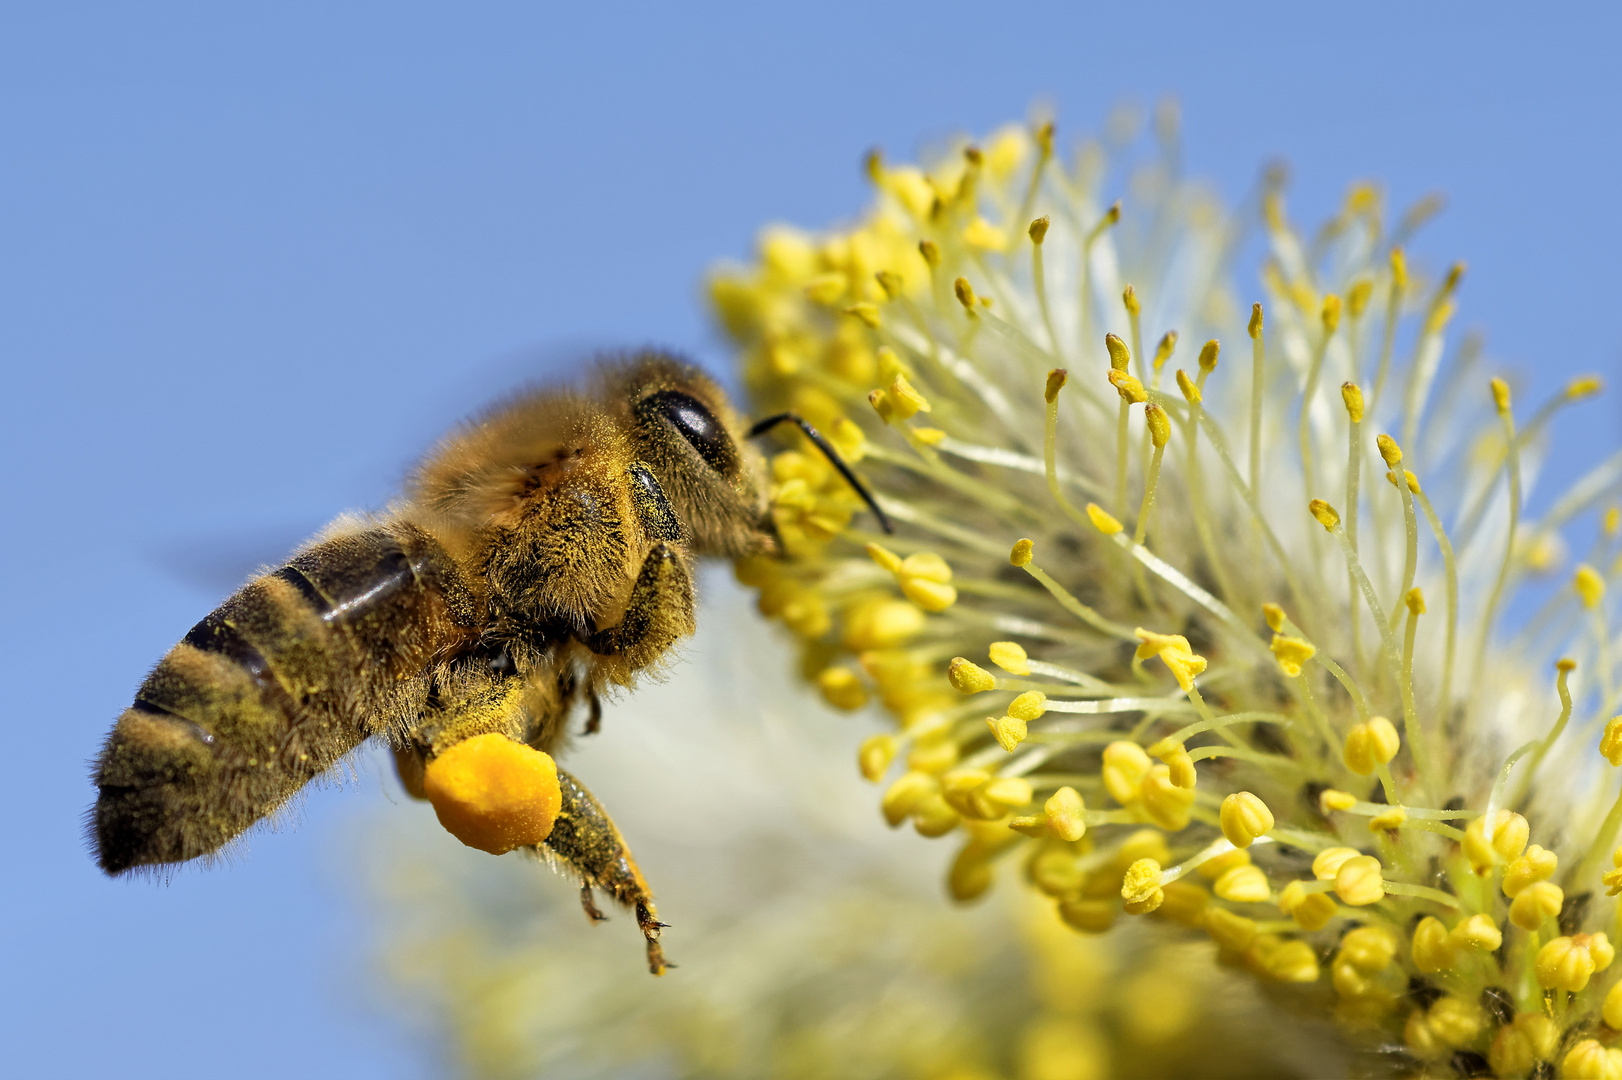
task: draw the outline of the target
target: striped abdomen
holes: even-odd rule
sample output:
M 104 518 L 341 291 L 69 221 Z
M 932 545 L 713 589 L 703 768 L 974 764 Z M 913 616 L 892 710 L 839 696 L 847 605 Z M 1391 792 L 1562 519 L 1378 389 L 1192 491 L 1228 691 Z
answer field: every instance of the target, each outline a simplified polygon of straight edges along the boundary
M 275 809 L 367 737 L 414 720 L 426 694 L 426 668 L 435 657 L 466 638 L 475 622 L 473 601 L 458 569 L 433 538 L 412 526 L 394 524 L 329 539 L 300 554 L 289 565 L 252 581 L 191 630 L 140 686 L 133 705 L 120 716 L 98 759 L 92 830 L 100 865 L 110 874 L 141 865 L 182 861 L 214 851 Z

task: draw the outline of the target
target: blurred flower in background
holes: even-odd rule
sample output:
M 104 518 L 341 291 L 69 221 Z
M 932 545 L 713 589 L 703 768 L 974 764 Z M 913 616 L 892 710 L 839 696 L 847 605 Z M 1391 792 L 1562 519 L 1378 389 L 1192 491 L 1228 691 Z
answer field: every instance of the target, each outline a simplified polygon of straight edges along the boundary
M 479 867 L 397 833 L 377 854 L 389 973 L 460 1068 L 481 1075 L 1097 1076 L 1269 1074 L 1622 1075 L 1622 992 L 1611 968 L 1622 810 L 1606 761 L 1622 763 L 1622 694 L 1609 644 L 1607 586 L 1618 566 L 1617 458 L 1602 463 L 1535 520 L 1526 505 L 1548 425 L 1599 384 L 1517 387 L 1486 369 L 1479 342 L 1451 334 L 1463 265 L 1429 272 L 1405 253 L 1434 200 L 1391 217 L 1376 186 L 1354 184 L 1336 217 L 1312 231 L 1291 224 L 1276 169 L 1234 210 L 1181 174 L 1174 109 L 1158 110 L 1146 154 L 1127 121 L 1067 153 L 1043 122 L 945 146 L 918 167 L 870 160 L 875 202 L 853 225 L 823 234 L 768 228 L 753 263 L 716 272 L 710 292 L 758 412 L 793 409 L 824 431 L 873 488 L 897 532 L 882 534 L 849 486 L 806 442 L 785 439 L 772 461 L 774 511 L 788 556 L 736 567 L 761 612 L 787 626 L 797 658 L 762 640 L 735 592 L 710 585 L 692 676 L 631 698 L 636 737 L 582 746 L 626 791 L 604 790 L 658 892 L 678 973 L 640 982 L 579 923 L 572 889 L 508 863 Z M 886 728 L 861 741 L 777 679 L 774 664 L 794 668 L 834 709 L 883 712 Z M 1506 627 L 1513 597 L 1542 574 L 1544 608 Z M 1259 284 L 1234 280 L 1251 240 L 1264 248 Z M 1568 531 L 1586 521 L 1593 543 L 1573 566 Z M 877 815 L 950 848 L 882 831 Z

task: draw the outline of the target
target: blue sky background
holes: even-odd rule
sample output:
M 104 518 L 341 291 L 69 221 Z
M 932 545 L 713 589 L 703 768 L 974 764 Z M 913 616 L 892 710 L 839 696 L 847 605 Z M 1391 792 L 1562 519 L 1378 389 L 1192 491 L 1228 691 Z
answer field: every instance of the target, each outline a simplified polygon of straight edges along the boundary
M 229 589 L 244 560 L 272 559 L 343 508 L 381 506 L 414 456 L 447 424 L 512 383 L 592 347 L 661 342 L 724 363 L 698 297 L 701 274 L 717 257 L 744 255 L 757 228 L 771 219 L 816 225 L 851 215 L 867 196 L 858 161 L 871 145 L 903 158 L 929 137 L 1021 118 L 1038 97 L 1055 103 L 1062 135 L 1096 129 L 1115 102 L 1176 94 L 1183 103 L 1186 165 L 1234 199 L 1275 154 L 1293 162 L 1292 214 L 1309 222 L 1331 209 L 1353 177 L 1381 177 L 1398 206 L 1440 188 L 1450 207 L 1416 247 L 1434 264 L 1468 259 L 1460 323 L 1487 330 L 1491 354 L 1560 380 L 1580 370 L 1622 374 L 1622 210 L 1614 50 L 1621 19 L 1573 8 L 1511 22 L 1478 5 L 1073 5 L 590 5 L 492 5 L 5 5 L 0 23 L 0 669 L 4 682 L 6 886 L 0 893 L 0 1074 L 23 1076 L 416 1076 L 433 1067 L 371 1001 L 366 966 L 368 916 L 345 860 L 346 828 L 386 799 L 378 774 L 311 798 L 299 829 L 255 837 L 250 859 L 159 884 L 104 881 L 83 849 L 79 818 L 92 796 L 85 763 L 148 667 Z M 1558 444 L 1572 460 L 1615 446 L 1620 416 L 1615 393 L 1572 414 Z

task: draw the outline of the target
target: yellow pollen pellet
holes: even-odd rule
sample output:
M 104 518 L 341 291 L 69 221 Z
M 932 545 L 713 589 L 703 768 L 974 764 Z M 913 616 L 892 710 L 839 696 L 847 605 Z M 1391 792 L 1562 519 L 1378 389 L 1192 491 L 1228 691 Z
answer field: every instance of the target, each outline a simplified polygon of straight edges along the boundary
M 868 692 L 854 671 L 843 667 L 831 667 L 817 675 L 817 685 L 825 700 L 835 707 L 843 710 L 852 711 L 862 708 L 868 702 Z
M 961 305 L 972 313 L 976 302 L 976 297 L 972 287 L 966 278 L 960 276 L 954 280 L 954 292 Z
M 1558 868 L 1558 854 L 1531 843 L 1524 852 L 1505 868 L 1501 887 L 1505 895 L 1512 898 L 1534 883 L 1548 880 L 1553 877 Z
M 1028 691 L 1018 695 L 1008 706 L 1007 710 L 1009 715 L 1027 721 L 1038 719 L 1046 712 L 1046 695 L 1040 691 Z
M 1145 751 L 1136 742 L 1118 741 L 1107 745 L 1102 754 L 1102 777 L 1108 792 L 1122 806 L 1140 799 L 1142 781 L 1151 769 L 1151 760 Z
M 1198 365 L 1202 371 L 1209 373 L 1217 368 L 1220 349 L 1220 342 L 1215 339 L 1210 339 L 1202 347 L 1198 357 Z
M 1129 284 L 1124 289 L 1122 297 L 1124 305 L 1129 314 L 1136 315 L 1141 313 L 1141 306 L 1137 296 L 1133 285 Z
M 1018 567 L 1023 567 L 1032 561 L 1034 545 L 1030 539 L 1022 538 L 1012 547 L 1009 559 L 1011 565 Z
M 1276 633 L 1269 646 L 1285 676 L 1293 678 L 1300 676 L 1304 664 L 1316 654 L 1316 647 L 1304 640 Z
M 1147 394 L 1141 382 L 1134 376 L 1126 372 L 1112 369 L 1108 374 L 1108 380 L 1116 390 L 1122 401 L 1130 405 L 1147 401 Z
M 1327 816 L 1330 812 L 1351 810 L 1358 800 L 1353 794 L 1335 789 L 1326 789 L 1320 794 L 1319 803 L 1320 811 Z
M 1248 848 L 1257 838 L 1265 834 L 1275 826 L 1274 815 L 1259 797 L 1248 791 L 1242 791 L 1226 796 L 1220 806 L 1219 817 L 1221 829 L 1225 838 L 1237 848 Z
M 1164 410 L 1158 405 L 1151 403 L 1146 406 L 1145 417 L 1153 446 L 1157 448 L 1164 447 L 1169 440 L 1171 433 L 1171 427 L 1170 422 Z
M 1072 787 L 1063 786 L 1044 802 L 1044 813 L 1048 831 L 1057 839 L 1069 842 L 1080 840 L 1086 833 L 1085 806 L 1082 796 Z
M 1380 901 L 1385 896 L 1381 863 L 1372 856 L 1358 855 L 1344 861 L 1336 871 L 1334 891 L 1346 903 L 1352 906 L 1366 906 Z
M 1452 968 L 1456 961 L 1453 942 L 1445 925 L 1436 917 L 1426 916 L 1415 928 L 1412 939 L 1411 954 L 1415 965 L 1421 973 L 1432 974 Z
M 1526 847 L 1529 836 L 1529 826 L 1525 818 L 1512 811 L 1501 809 L 1494 812 L 1491 823 L 1493 827 L 1489 844 L 1487 828 L 1488 818 L 1484 816 L 1472 819 L 1467 826 L 1462 848 L 1477 875 L 1486 875 L 1494 866 L 1516 859 Z
M 1564 903 L 1564 894 L 1561 888 L 1549 882 L 1534 882 L 1519 892 L 1511 902 L 1508 914 L 1509 922 L 1526 931 L 1536 931 L 1545 920 L 1558 915 Z
M 1323 850 L 1315 856 L 1311 868 L 1315 877 L 1320 880 L 1334 880 L 1341 866 L 1348 860 L 1360 856 L 1357 850 L 1347 847 L 1334 847 Z
M 1196 406 L 1202 404 L 1202 393 L 1196 384 L 1182 369 L 1178 369 L 1175 376 L 1178 387 L 1188 403 Z
M 1607 722 L 1602 738 L 1600 749 L 1602 756 L 1614 766 L 1622 766 L 1622 716 L 1612 718 Z M 1618 848 L 1618 853 L 1622 855 L 1622 848 Z M 1617 864 L 1622 867 L 1622 862 Z
M 1605 582 L 1594 568 L 1586 564 L 1580 564 L 1574 575 L 1574 586 L 1585 608 L 1592 610 L 1599 606 L 1605 595 Z
M 1319 499 L 1312 499 L 1309 504 L 1309 509 L 1313 516 L 1326 530 L 1332 532 L 1339 525 L 1341 520 L 1337 511 L 1326 501 Z
M 898 748 L 898 741 L 893 735 L 883 734 L 869 737 L 859 747 L 858 762 L 861 773 L 867 780 L 874 781 L 881 779 L 895 758 Z
M 1349 381 L 1342 384 L 1341 392 L 1344 405 L 1352 422 L 1357 423 L 1363 419 L 1365 404 L 1361 389 L 1354 383 Z
M 1302 882 L 1293 880 L 1279 895 L 1278 905 L 1283 912 L 1294 920 L 1304 931 L 1315 932 L 1329 923 L 1339 911 L 1333 899 L 1321 892 L 1307 892 Z
M 1344 744 L 1343 759 L 1348 769 L 1360 776 L 1372 775 L 1380 764 L 1387 764 L 1394 759 L 1400 747 L 1400 737 L 1388 718 L 1376 716 L 1365 722 L 1355 725 L 1347 735 Z
M 1394 469 L 1402 460 L 1403 455 L 1400 446 L 1389 435 L 1382 433 L 1377 436 L 1376 441 L 1380 455 L 1390 469 Z
M 1048 372 L 1044 389 L 1044 401 L 1051 404 L 1056 398 L 1067 381 L 1068 373 L 1066 368 L 1054 368 Z
M 1270 891 L 1265 873 L 1253 864 L 1232 868 L 1217 879 L 1212 888 L 1218 897 L 1231 902 L 1241 903 L 1245 902 L 1258 903 L 1267 901 Z
M 1263 306 L 1259 303 L 1253 303 L 1251 316 L 1247 326 L 1247 331 L 1252 340 L 1257 340 L 1262 336 L 1264 319 L 1263 314 Z
M 1124 528 L 1121 522 L 1100 507 L 1095 503 L 1088 502 L 1086 511 L 1090 521 L 1098 531 L 1104 535 L 1109 536 L 1122 532 Z
M 977 665 L 963 657 L 954 657 L 950 662 L 948 668 L 948 678 L 954 688 L 965 694 L 973 694 L 995 689 L 996 678 Z
M 1153 362 L 1153 370 L 1159 372 L 1173 354 L 1178 338 L 1177 331 L 1168 331 L 1157 345 L 1155 356 Z
M 1253 920 L 1220 907 L 1211 907 L 1206 914 L 1205 925 L 1207 932 L 1218 945 L 1233 952 L 1239 952 L 1248 947 L 1257 935 L 1257 923 Z
M 1117 335 L 1112 333 L 1106 335 L 1105 342 L 1111 369 L 1118 372 L 1125 372 L 1130 364 L 1130 351 L 1124 341 Z
M 1496 952 L 1502 944 L 1502 933 L 1490 915 L 1479 913 L 1460 922 L 1452 932 L 1452 940 L 1456 946 L 1472 948 L 1485 953 Z
M 426 765 L 421 786 L 442 826 L 464 844 L 496 855 L 543 842 L 550 833 L 561 808 L 561 792 L 554 760 L 543 752 L 496 732 L 473 736 L 446 749 Z
M 1275 603 L 1268 602 L 1261 605 L 1267 626 L 1275 633 L 1282 632 L 1286 615 L 1282 607 Z
M 1027 723 L 1024 719 L 1010 715 L 1006 715 L 999 718 L 985 718 L 994 737 L 1003 750 L 1011 753 L 1027 737 L 1028 731 Z
M 1050 226 L 1050 220 L 1046 215 L 1033 220 L 1030 224 L 1027 231 L 1029 236 L 1033 243 L 1039 246 L 1043 243 Z
M 992 643 L 988 650 L 990 661 L 1010 674 L 1021 675 L 1028 675 L 1030 671 L 1028 656 L 1025 649 L 1017 643 L 1010 641 Z
M 913 387 L 904 374 L 897 372 L 888 391 L 894 414 L 899 419 L 908 419 L 920 412 L 931 412 L 932 408 L 928 400 Z

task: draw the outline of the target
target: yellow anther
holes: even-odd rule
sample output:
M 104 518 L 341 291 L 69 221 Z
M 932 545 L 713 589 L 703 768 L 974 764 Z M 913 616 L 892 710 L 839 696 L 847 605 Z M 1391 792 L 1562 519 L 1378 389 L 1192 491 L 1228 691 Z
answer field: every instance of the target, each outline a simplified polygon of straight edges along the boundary
M 1333 335 L 1338 327 L 1342 312 L 1342 301 L 1340 297 L 1334 294 L 1329 294 L 1324 297 L 1321 312 L 1321 322 L 1326 335 Z
M 1177 384 L 1186 401 L 1193 405 L 1200 405 L 1202 401 L 1202 393 L 1196 384 L 1182 369 L 1178 369 L 1175 376 Z
M 1425 1025 L 1429 1030 L 1432 1038 L 1448 1049 L 1461 1047 L 1476 1041 L 1488 1020 L 1479 1004 L 1456 997 L 1443 997 L 1434 1004 L 1424 1018 Z
M 442 826 L 465 845 L 495 854 L 541 843 L 550 833 L 561 807 L 561 792 L 555 763 L 549 755 L 497 732 L 473 736 L 446 749 L 426 765 L 421 786 Z
M 1180 786 L 1172 781 L 1169 765 L 1159 764 L 1152 767 L 1141 783 L 1140 794 L 1143 809 L 1153 823 L 1168 831 L 1175 832 L 1187 827 L 1190 819 L 1190 810 L 1195 798 L 1194 789 Z
M 1354 319 L 1358 318 L 1366 311 L 1372 292 L 1373 284 L 1371 280 L 1362 279 L 1353 283 L 1348 292 L 1346 305 L 1348 312 Z
M 1020 694 L 1011 702 L 1007 708 L 1009 715 L 1027 721 L 1031 721 L 1040 718 L 1046 711 L 1046 695 L 1040 691 L 1029 691 Z
M 1164 447 L 1169 440 L 1171 433 L 1171 426 L 1166 413 L 1160 406 L 1152 403 L 1146 405 L 1145 417 L 1153 446 L 1157 448 Z
M 913 427 L 912 434 L 918 441 L 931 446 L 936 446 L 943 442 L 947 433 L 941 429 L 930 427 Z
M 1532 883 L 1516 895 L 1510 905 L 1508 915 L 1510 922 L 1523 930 L 1536 931 L 1546 919 L 1558 916 L 1564 902 L 1563 890 L 1551 883 L 1546 881 Z
M 943 797 L 939 792 L 924 795 L 915 806 L 911 814 L 915 831 L 923 836 L 932 838 L 946 835 L 958 827 L 963 817 Z
M 1352 422 L 1357 423 L 1363 419 L 1365 404 L 1361 389 L 1354 383 L 1349 381 L 1342 384 L 1341 391 L 1343 402 Z
M 1293 881 L 1279 894 L 1278 905 L 1283 912 L 1290 917 L 1305 931 L 1314 932 L 1326 925 L 1336 914 L 1338 909 L 1333 899 L 1326 894 L 1319 892 L 1307 893 L 1301 881 Z
M 1371 831 L 1394 833 L 1401 829 L 1407 822 L 1407 813 L 1404 807 L 1396 806 L 1377 814 L 1369 820 L 1368 826 Z
M 1163 635 L 1138 627 L 1133 632 L 1140 642 L 1135 654 L 1136 660 L 1145 660 L 1157 655 L 1173 674 L 1182 690 L 1187 691 L 1193 686 L 1193 678 L 1205 670 L 1207 660 L 1193 653 L 1186 637 L 1179 635 Z
M 1540 1061 L 1550 1061 L 1558 1048 L 1562 1029 L 1550 1018 L 1540 1013 L 1521 1013 L 1499 1031 L 1488 1052 L 1488 1061 L 1496 1076 L 1527 1076 Z M 1578 1075 L 1567 1071 L 1566 1076 Z
M 1101 934 L 1109 930 L 1116 917 L 1116 907 L 1110 901 L 1078 898 L 1068 898 L 1060 901 L 1057 912 L 1066 924 L 1079 931 L 1091 934 Z
M 1211 897 L 1209 892 L 1194 882 L 1186 880 L 1179 880 L 1162 885 L 1164 900 L 1157 914 L 1178 924 L 1190 928 L 1198 928 L 1204 925 Z
M 1145 751 L 1136 742 L 1118 741 L 1107 745 L 1102 756 L 1102 776 L 1107 792 L 1122 806 L 1140 800 L 1142 782 L 1151 768 L 1151 760 Z
M 1133 285 L 1129 284 L 1125 287 L 1122 295 L 1123 303 L 1128 313 L 1132 315 L 1138 315 L 1141 311 L 1141 306 L 1137 296 Z
M 1125 342 L 1117 335 L 1112 333 L 1106 335 L 1105 342 L 1112 370 L 1123 372 L 1127 370 L 1131 360 L 1130 351 Z
M 1392 273 L 1393 288 L 1399 293 L 1406 291 L 1409 282 L 1407 266 L 1404 250 L 1400 247 L 1395 247 L 1391 250 L 1389 259 Z
M 975 307 L 977 299 L 972 287 L 965 277 L 960 276 L 954 280 L 954 293 L 962 306 L 972 313 Z
M 1034 543 L 1025 537 L 1016 542 L 1011 551 L 1009 560 L 1011 565 L 1018 567 L 1022 567 L 1032 562 Z
M 1496 952 L 1502 944 L 1502 932 L 1490 916 L 1485 914 L 1476 914 L 1460 922 L 1451 933 L 1455 946 L 1472 948 L 1485 953 Z
M 1164 899 L 1164 894 L 1160 886 L 1161 867 L 1154 859 L 1141 859 L 1131 864 L 1124 875 L 1121 892 L 1125 910 L 1131 914 L 1146 914 L 1159 908 Z
M 1529 836 L 1529 826 L 1525 818 L 1511 810 L 1499 809 L 1491 815 L 1491 841 L 1488 840 L 1488 816 L 1472 819 L 1466 829 L 1462 849 L 1477 875 L 1485 875 L 1496 865 L 1509 862 L 1518 857 L 1526 847 Z
M 830 667 L 818 674 L 816 681 L 819 689 L 825 699 L 836 708 L 852 711 L 862 708 L 868 702 L 868 692 L 854 671 L 844 667 Z
M 1135 377 L 1122 370 L 1112 369 L 1108 374 L 1108 380 L 1117 391 L 1121 399 L 1129 405 L 1143 402 L 1147 400 L 1147 394 L 1141 382 Z
M 1313 499 L 1309 504 L 1309 510 L 1317 521 L 1328 531 L 1332 531 L 1339 526 L 1341 520 L 1337 511 L 1326 501 L 1319 499 Z
M 1103 535 L 1110 536 L 1123 531 L 1124 526 L 1115 518 L 1096 504 L 1089 502 L 1086 508 L 1086 512 L 1091 522 Z
M 1511 407 L 1511 395 L 1509 386 L 1503 379 L 1495 377 L 1490 380 L 1490 386 L 1496 409 L 1501 414 L 1507 414 Z
M 872 560 L 885 570 L 892 573 L 899 571 L 903 563 L 902 558 L 881 545 L 877 543 L 868 543 L 864 549 Z
M 1357 775 L 1366 776 L 1373 774 L 1379 765 L 1388 763 L 1394 759 L 1400 747 L 1400 736 L 1388 718 L 1377 716 L 1356 725 L 1346 735 L 1343 756 L 1346 766 Z
M 1622 507 L 1612 506 L 1606 510 L 1602 520 L 1602 531 L 1607 538 L 1613 538 L 1622 532 Z
M 918 247 L 921 256 L 931 268 L 940 265 L 941 257 L 938 245 L 932 240 L 924 239 L 919 242 Z
M 1044 810 L 1048 831 L 1058 840 L 1073 841 L 1080 840 L 1086 831 L 1085 806 L 1082 796 L 1072 787 L 1066 786 L 1060 788 L 1045 801 Z
M 1606 1024 L 1614 1029 L 1622 1030 L 1622 981 L 1618 981 L 1607 993 L 1602 1006 L 1602 1017 Z
M 1149 746 L 1146 751 L 1150 756 L 1158 759 L 1169 768 L 1172 783 L 1180 788 L 1191 789 L 1195 787 L 1197 782 L 1197 774 L 1192 760 L 1183 742 L 1168 737 Z
M 1406 481 L 1409 491 L 1418 495 L 1422 489 L 1415 473 L 1404 469 L 1403 474 Z M 1388 482 L 1395 488 L 1399 486 L 1398 474 L 1394 469 L 1386 472 L 1385 476 Z
M 1506 896 L 1513 898 L 1535 883 L 1552 878 L 1558 868 L 1558 858 L 1557 854 L 1533 843 L 1527 847 L 1524 853 L 1510 863 L 1505 870 L 1501 887 Z
M 853 651 L 888 648 L 905 642 L 924 628 L 925 615 L 913 604 L 900 600 L 884 600 L 856 605 L 846 615 L 842 642 Z
M 1291 678 L 1298 677 L 1301 673 L 1303 665 L 1316 654 L 1315 646 L 1305 640 L 1276 633 L 1271 642 L 1270 648 L 1284 674 Z
M 1101 225 L 1112 226 L 1120 221 L 1121 213 L 1121 205 L 1119 199 L 1110 206 L 1101 219 Z
M 1054 140 L 1055 124 L 1051 119 L 1040 124 L 1032 135 L 1043 157 L 1051 156 L 1054 150 Z
M 1268 900 L 1270 892 L 1266 876 L 1259 866 L 1245 865 L 1232 868 L 1223 874 L 1213 885 L 1213 890 L 1218 897 L 1236 903 L 1260 903 Z
M 1410 613 L 1417 616 L 1427 612 L 1423 591 L 1420 587 L 1416 586 L 1408 591 L 1404 598 L 1405 605 Z
M 895 407 L 888 394 L 882 389 L 875 389 L 869 393 L 868 398 L 870 404 L 883 422 L 888 425 L 895 414 Z
M 1220 804 L 1219 819 L 1223 836 L 1237 848 L 1246 848 L 1274 827 L 1275 823 L 1274 815 L 1259 797 L 1247 790 L 1227 795 Z
M 878 307 L 873 303 L 866 301 L 860 301 L 842 309 L 843 313 L 854 317 L 872 329 L 878 329 L 881 324 L 881 317 Z
M 802 288 L 805 296 L 814 302 L 824 304 L 832 304 L 845 294 L 848 283 L 846 275 L 840 272 L 830 272 L 817 275 Z
M 1384 926 L 1363 926 L 1352 929 L 1342 938 L 1337 958 L 1366 975 L 1375 975 L 1389 967 L 1397 956 L 1399 943 L 1393 931 Z
M 900 419 L 908 419 L 920 412 L 929 412 L 933 410 L 927 399 L 913 387 L 904 374 L 898 372 L 894 377 L 888 391 L 895 416 Z
M 1381 863 L 1373 856 L 1357 855 L 1343 862 L 1336 872 L 1334 890 L 1341 900 L 1352 906 L 1366 906 L 1380 901 L 1385 896 Z
M 862 742 L 859 749 L 858 762 L 862 775 L 870 781 L 878 781 L 887 772 L 896 755 L 898 748 L 898 742 L 894 735 L 881 734 L 870 737 Z
M 1579 400 L 1599 393 L 1603 388 L 1603 380 L 1595 376 L 1587 376 L 1574 379 L 1567 385 L 1565 393 L 1568 400 Z
M 1605 1047 L 1593 1039 L 1584 1039 L 1574 1045 L 1567 1053 L 1561 1062 L 1559 1075 L 1566 1080 L 1622 1080 L 1622 1049 Z
M 1534 965 L 1539 982 L 1545 989 L 1558 989 L 1573 993 L 1583 991 L 1594 973 L 1606 970 L 1616 955 L 1604 932 L 1591 935 L 1583 934 L 1556 938 L 1543 945 L 1538 952 Z
M 1028 780 L 1018 777 L 996 777 L 984 785 L 977 794 L 982 799 L 990 802 L 996 808 L 994 813 L 985 815 L 992 818 L 1000 817 L 1009 810 L 1024 807 L 1030 804 L 1033 798 L 1033 788 Z
M 1216 339 L 1210 339 L 1202 347 L 1198 357 L 1198 365 L 1203 372 L 1212 372 L 1217 367 L 1220 350 L 1220 342 Z
M 1158 372 L 1170 358 L 1174 351 L 1179 336 L 1175 330 L 1166 332 L 1158 343 L 1153 362 L 1153 369 Z
M 952 576 L 952 569 L 941 556 L 932 552 L 920 552 L 906 558 L 895 572 L 904 595 L 926 611 L 940 612 L 951 606 L 957 600 L 957 590 L 949 583 Z
M 829 432 L 829 436 L 847 464 L 859 461 L 866 455 L 866 438 L 860 426 L 845 417 L 837 418 Z
M 1394 469 L 1402 460 L 1403 455 L 1400 446 L 1388 434 L 1380 433 L 1376 440 L 1379 452 L 1388 467 Z
M 954 657 L 950 662 L 948 668 L 948 678 L 954 688 L 965 694 L 973 694 L 995 689 L 996 678 L 977 665 L 963 657 Z
M 1319 852 L 1314 858 L 1311 869 L 1315 877 L 1320 880 L 1334 880 L 1341 866 L 1347 861 L 1360 855 L 1357 850 L 1347 847 L 1332 847 Z
M 1622 766 L 1622 716 L 1617 716 L 1608 721 L 1605 727 L 1600 748 L 1601 754 L 1614 766 Z M 1622 848 L 1618 848 L 1618 853 L 1622 855 Z M 1622 862 L 1617 865 L 1622 866 Z
M 1557 671 L 1568 673 L 1574 670 L 1577 666 L 1575 661 L 1570 658 L 1562 658 L 1556 661 Z
M 1319 801 L 1320 811 L 1327 816 L 1330 812 L 1351 810 L 1358 800 L 1354 794 L 1334 789 L 1326 789 L 1320 794 Z
M 1024 741 L 1028 733 L 1028 726 L 1026 720 L 1010 715 L 1005 715 L 999 718 L 987 717 L 986 721 L 995 739 L 1004 751 L 1011 753 Z
M 902 293 L 904 282 L 900 275 L 888 270 L 881 270 L 876 272 L 874 276 L 876 281 L 884 292 L 887 299 L 894 299 Z
M 1622 845 L 1613 851 L 1612 859 L 1615 869 L 1602 873 L 1602 883 L 1607 887 L 1607 895 L 1615 896 L 1622 892 Z
M 890 827 L 897 827 L 910 816 L 915 808 L 925 796 L 939 793 L 939 783 L 933 775 L 917 770 L 907 772 L 890 785 L 881 799 L 881 809 Z
M 1283 608 L 1275 603 L 1268 602 L 1261 605 L 1267 626 L 1275 633 L 1282 632 L 1286 618 L 1286 614 Z
M 1605 596 L 1605 582 L 1594 568 L 1586 564 L 1580 564 L 1575 572 L 1573 584 L 1585 607 L 1592 610 L 1599 606 Z
M 1055 368 L 1048 371 L 1044 392 L 1044 400 L 1051 404 L 1067 381 L 1067 369 L 1061 368 Z
M 1004 231 L 982 217 L 976 216 L 963 230 L 961 235 L 964 242 L 971 247 L 983 250 L 1002 252 L 1007 246 L 1008 239 Z
M 960 767 L 948 771 L 940 777 L 940 791 L 942 796 L 956 811 L 966 814 L 974 813 L 978 808 L 973 797 L 991 781 L 991 774 L 984 769 L 972 767 Z
M 1455 946 L 1446 927 L 1438 918 L 1427 916 L 1414 929 L 1411 947 L 1411 954 L 1415 965 L 1421 973 L 1432 974 L 1452 968 L 1456 962 Z
M 1251 316 L 1247 328 L 1249 336 L 1254 340 L 1259 339 L 1262 333 L 1264 320 L 1262 303 L 1253 303 Z
M 1243 849 L 1231 849 L 1223 853 L 1202 862 L 1197 869 L 1198 873 L 1209 880 L 1215 881 L 1235 867 L 1249 865 L 1252 861 L 1249 850 Z
M 993 642 L 988 650 L 990 661 L 1010 674 L 1025 675 L 1030 673 L 1028 657 L 1025 649 L 1014 641 Z
M 1207 913 L 1205 923 L 1206 931 L 1219 946 L 1233 952 L 1239 952 L 1248 947 L 1257 934 L 1257 925 L 1255 921 L 1220 907 L 1211 907 Z

